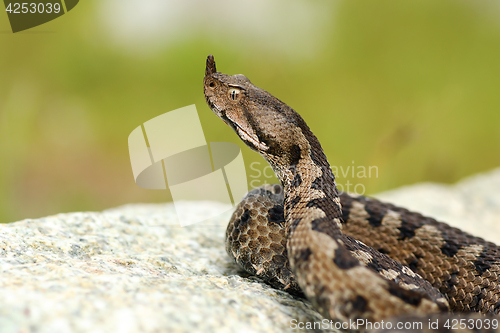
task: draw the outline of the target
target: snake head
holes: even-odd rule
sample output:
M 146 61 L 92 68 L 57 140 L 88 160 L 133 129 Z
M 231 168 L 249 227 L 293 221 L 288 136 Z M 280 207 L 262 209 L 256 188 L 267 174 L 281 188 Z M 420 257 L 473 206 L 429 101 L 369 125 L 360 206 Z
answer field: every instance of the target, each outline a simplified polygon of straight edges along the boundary
M 213 112 L 235 131 L 240 138 L 247 146 L 263 155 L 267 160 L 277 162 L 270 164 L 293 164 L 293 161 L 284 161 L 279 159 L 292 159 L 296 162 L 300 157 L 301 151 L 306 152 L 299 145 L 309 145 L 303 138 L 312 134 L 302 118 L 292 109 L 266 91 L 253 85 L 249 79 L 243 75 L 227 75 L 217 71 L 213 56 L 209 55 L 207 59 L 204 81 L 204 92 L 206 101 Z
M 268 148 L 264 143 L 260 141 L 255 129 L 251 126 L 246 115 L 241 111 L 245 104 L 245 99 L 247 99 L 247 90 L 251 84 L 250 80 L 243 75 L 235 75 L 231 76 L 217 72 L 214 57 L 210 54 L 207 58 L 204 82 L 204 92 L 206 101 L 213 112 L 235 131 L 240 138 L 251 148 L 258 151 L 266 151 Z

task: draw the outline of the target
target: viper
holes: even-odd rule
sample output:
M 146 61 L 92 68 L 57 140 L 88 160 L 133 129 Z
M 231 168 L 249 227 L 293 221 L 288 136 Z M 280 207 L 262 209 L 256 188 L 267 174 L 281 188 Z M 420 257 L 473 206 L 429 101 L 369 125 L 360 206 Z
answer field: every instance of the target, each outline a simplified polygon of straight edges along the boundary
M 269 185 L 250 191 L 237 207 L 228 226 L 226 234 L 226 249 L 229 255 L 246 270 L 258 276 L 275 287 L 306 296 L 324 317 L 342 321 L 361 319 L 374 322 L 411 315 L 426 316 L 449 312 L 477 312 L 488 315 L 489 320 L 496 320 L 500 310 L 500 248 L 496 245 L 435 220 L 393 205 L 365 197 L 339 193 L 336 187 L 334 174 L 318 140 L 299 114 L 283 102 L 266 91 L 254 85 L 244 75 L 227 75 L 217 71 L 214 56 L 207 57 L 204 81 L 204 91 L 206 102 L 214 113 L 235 131 L 241 140 L 251 149 L 259 153 L 272 167 L 282 185 Z

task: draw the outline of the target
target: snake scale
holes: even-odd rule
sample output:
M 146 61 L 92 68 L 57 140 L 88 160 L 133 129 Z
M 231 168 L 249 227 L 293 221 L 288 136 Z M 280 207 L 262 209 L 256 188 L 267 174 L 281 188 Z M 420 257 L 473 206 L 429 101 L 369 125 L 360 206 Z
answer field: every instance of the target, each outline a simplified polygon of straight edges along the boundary
M 378 321 L 409 316 L 430 316 L 447 312 L 477 312 L 496 319 L 500 313 L 500 248 L 496 245 L 428 217 L 370 198 L 339 193 L 336 188 L 334 175 L 318 140 L 298 113 L 268 92 L 255 86 L 243 75 L 228 75 L 218 72 L 212 55 L 207 58 L 204 82 L 204 91 L 206 102 L 214 113 L 233 129 L 242 141 L 253 150 L 261 154 L 274 170 L 282 185 L 268 185 L 250 191 L 235 210 L 226 233 L 226 248 L 229 255 L 245 269 L 274 286 L 298 294 L 304 294 L 324 317 L 341 321 L 356 320 Z

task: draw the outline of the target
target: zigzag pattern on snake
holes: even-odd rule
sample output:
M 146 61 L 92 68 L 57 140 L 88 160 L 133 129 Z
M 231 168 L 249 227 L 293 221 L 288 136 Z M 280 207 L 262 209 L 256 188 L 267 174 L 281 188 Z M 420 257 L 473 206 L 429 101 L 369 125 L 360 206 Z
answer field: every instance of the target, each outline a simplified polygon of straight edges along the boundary
M 213 56 L 208 56 L 204 81 L 205 98 L 212 111 L 234 130 L 245 144 L 262 155 L 272 167 L 282 185 L 267 186 L 251 191 L 241 202 L 234 213 L 227 230 L 226 248 L 229 255 L 245 268 L 275 286 L 296 293 L 303 293 L 325 317 L 338 320 L 363 319 L 374 321 L 408 315 L 424 315 L 450 311 L 475 312 L 492 315 L 500 314 L 500 247 L 422 215 L 369 198 L 339 194 L 335 185 L 335 178 L 320 144 L 298 113 L 269 93 L 255 86 L 243 75 L 228 75 L 217 72 Z

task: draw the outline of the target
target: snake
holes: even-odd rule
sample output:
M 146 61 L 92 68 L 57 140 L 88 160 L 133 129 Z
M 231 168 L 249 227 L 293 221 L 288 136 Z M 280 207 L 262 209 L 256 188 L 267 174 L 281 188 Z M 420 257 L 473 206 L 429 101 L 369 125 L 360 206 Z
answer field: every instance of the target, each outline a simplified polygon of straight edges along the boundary
M 330 164 L 318 140 L 300 115 L 286 104 L 268 92 L 256 86 L 244 75 L 228 75 L 217 71 L 214 56 L 208 55 L 203 83 L 205 99 L 212 112 L 233 129 L 239 138 L 251 149 L 259 153 L 271 166 L 280 183 L 251 190 L 236 207 L 226 230 L 226 250 L 230 257 L 247 271 L 275 287 L 297 295 L 305 296 L 324 317 L 339 321 L 360 320 L 367 322 L 377 322 L 399 318 L 447 316 L 459 313 L 477 313 L 483 318 L 497 320 L 500 310 L 500 249 L 497 245 L 415 212 L 370 198 L 338 191 Z

